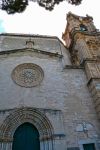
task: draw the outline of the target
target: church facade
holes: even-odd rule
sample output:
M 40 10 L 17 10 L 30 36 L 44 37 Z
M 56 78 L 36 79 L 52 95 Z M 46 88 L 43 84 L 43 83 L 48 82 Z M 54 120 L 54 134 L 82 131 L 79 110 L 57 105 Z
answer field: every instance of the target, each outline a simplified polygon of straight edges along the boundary
M 71 13 L 68 13 L 67 18 L 67 25 L 62 37 L 65 42 L 65 46 L 56 36 L 46 36 L 22 34 L 1 34 L 0 37 L 0 150 L 70 150 L 100 150 L 100 33 L 94 26 L 92 17 L 88 16 L 84 17 L 77 16 Z

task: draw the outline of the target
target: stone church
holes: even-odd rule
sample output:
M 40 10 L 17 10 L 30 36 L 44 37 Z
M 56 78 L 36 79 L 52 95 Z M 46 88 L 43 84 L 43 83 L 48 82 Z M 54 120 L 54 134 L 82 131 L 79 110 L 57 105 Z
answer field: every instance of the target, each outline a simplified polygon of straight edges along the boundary
M 67 23 L 65 31 L 62 36 L 62 38 L 65 42 L 65 46 L 56 36 L 46 36 L 23 34 L 0 34 L 0 150 L 100 150 L 100 33 L 94 25 L 92 16 L 88 16 L 84 17 L 78 16 L 69 12 L 67 15 Z

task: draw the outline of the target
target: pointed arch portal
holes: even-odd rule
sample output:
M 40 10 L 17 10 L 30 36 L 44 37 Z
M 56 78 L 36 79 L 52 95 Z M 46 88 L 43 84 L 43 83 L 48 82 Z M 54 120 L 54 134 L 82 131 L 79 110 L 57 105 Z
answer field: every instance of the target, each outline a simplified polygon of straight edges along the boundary
M 23 124 L 18 127 L 15 132 L 13 137 L 13 141 L 12 150 L 40 150 L 40 147 L 39 134 L 38 130 L 31 124 L 26 122 L 26 123 Z

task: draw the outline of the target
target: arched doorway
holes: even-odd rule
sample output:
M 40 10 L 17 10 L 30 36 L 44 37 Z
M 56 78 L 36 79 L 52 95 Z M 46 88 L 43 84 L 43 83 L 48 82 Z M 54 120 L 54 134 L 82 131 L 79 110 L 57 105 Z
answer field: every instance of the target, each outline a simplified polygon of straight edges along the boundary
M 50 121 L 45 114 L 41 110 L 30 107 L 20 107 L 22 108 L 17 108 L 12 111 L 6 118 L 3 122 L 1 126 L 0 127 L 0 139 L 4 139 L 0 142 L 0 150 L 17 150 L 13 148 L 14 146 L 14 141 L 16 137 L 15 136 L 19 128 L 25 124 L 28 123 L 29 126 L 31 123 L 32 128 L 34 128 L 37 132 L 39 136 L 38 137 L 39 142 L 40 146 L 40 149 L 38 150 L 43 150 L 47 148 L 49 150 L 53 150 L 54 148 L 54 144 L 53 140 L 54 130 Z M 21 150 L 27 150 L 22 148 Z M 28 148 L 28 150 L 31 150 L 31 149 Z M 37 149 L 32 149 L 32 150 L 36 150 Z M 21 149 L 16 149 L 19 150 Z
M 40 147 L 39 134 L 38 130 L 30 123 L 26 122 L 27 123 L 24 123 L 17 128 L 14 134 L 13 139 L 14 137 L 12 148 L 12 150 L 40 150 Z

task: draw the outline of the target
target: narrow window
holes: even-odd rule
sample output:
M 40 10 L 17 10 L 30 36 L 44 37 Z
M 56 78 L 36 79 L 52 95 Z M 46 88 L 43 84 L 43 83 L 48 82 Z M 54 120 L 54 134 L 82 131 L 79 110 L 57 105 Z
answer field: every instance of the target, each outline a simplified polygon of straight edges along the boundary
M 83 31 L 87 31 L 87 27 L 83 24 L 80 24 L 80 30 Z

